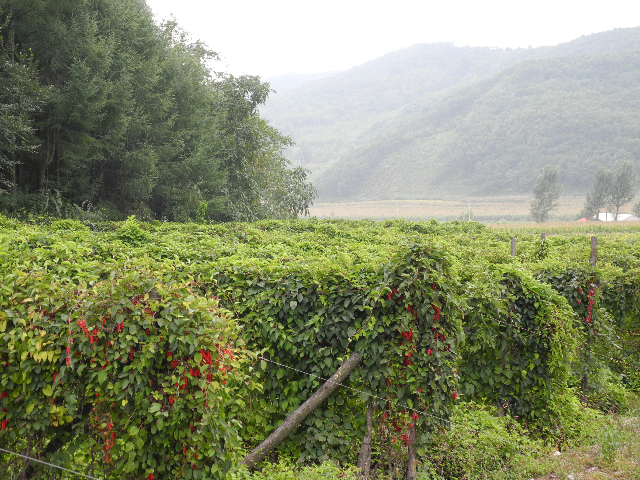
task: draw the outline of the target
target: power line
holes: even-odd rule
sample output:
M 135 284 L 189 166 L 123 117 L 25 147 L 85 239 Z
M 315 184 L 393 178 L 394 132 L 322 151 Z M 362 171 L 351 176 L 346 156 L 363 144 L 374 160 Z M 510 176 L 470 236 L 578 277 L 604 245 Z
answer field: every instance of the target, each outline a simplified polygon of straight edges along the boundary
M 422 412 L 406 405 L 380 397 L 364 391 L 338 383 L 339 386 L 368 396 L 374 399 L 392 403 L 394 405 L 416 413 L 417 415 L 422 415 L 436 419 L 444 423 L 448 423 L 452 426 L 457 426 L 466 428 L 471 431 L 475 431 L 474 430 L 463 425 L 454 423 L 450 420 L 446 419 Z M 258 356 L 257 358 L 288 369 L 335 384 L 336 382 L 330 380 L 308 372 L 277 362 L 262 356 Z M 534 449 L 527 448 L 499 437 L 498 438 L 499 441 L 516 447 L 521 451 L 528 451 L 542 455 L 544 453 Z M 578 465 L 563 459 L 557 459 L 561 462 L 574 467 L 580 468 Z M 597 475 L 602 475 L 607 478 L 614 480 L 614 477 L 602 472 L 598 472 Z
M 18 456 L 26 459 L 32 461 L 36 462 L 52 467 L 62 470 L 67 471 L 76 475 L 94 480 L 101 480 L 101 479 L 72 470 L 50 463 L 31 457 L 15 452 L 0 448 L 0 451 L 2 451 L 9 454 Z

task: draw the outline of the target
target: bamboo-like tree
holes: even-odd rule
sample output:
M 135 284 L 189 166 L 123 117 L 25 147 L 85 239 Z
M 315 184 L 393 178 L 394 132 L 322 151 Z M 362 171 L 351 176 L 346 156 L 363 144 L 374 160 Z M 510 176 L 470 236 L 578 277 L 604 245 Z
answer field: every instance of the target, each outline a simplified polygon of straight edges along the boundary
M 533 199 L 530 205 L 530 214 L 535 221 L 540 223 L 544 222 L 548 219 L 549 213 L 557 208 L 562 186 L 559 183 L 559 167 L 549 164 L 544 166 L 542 174 L 537 179 L 537 181 L 533 188 Z
M 34 136 L 35 128 L 33 115 L 40 110 L 45 97 L 45 89 L 39 85 L 35 66 L 31 56 L 21 53 L 16 47 L 14 41 L 14 18 L 0 9 L 0 168 L 0 194 L 9 189 L 15 194 L 17 181 L 16 172 L 20 154 L 36 150 L 37 142 Z
M 22 165 L 17 187 L 25 193 L 57 191 L 63 199 L 78 205 L 87 202 L 124 215 L 182 221 L 195 219 L 199 211 L 210 220 L 252 220 L 260 218 L 288 218 L 304 212 L 316 194 L 303 169 L 293 169 L 281 153 L 292 142 L 260 118 L 258 108 L 270 92 L 269 85 L 252 76 L 237 77 L 212 71 L 209 66 L 218 56 L 199 41 L 193 41 L 174 21 L 155 25 L 151 10 L 143 0 L 0 0 L 0 36 L 10 31 L 18 48 L 33 53 L 33 78 L 47 88 L 47 97 L 39 112 L 29 111 L 37 151 L 21 151 L 15 161 L 1 159 L 0 176 L 18 162 Z M 12 30 L 1 26 L 3 17 L 13 22 Z M 6 147 L 10 142 L 0 141 L 0 150 Z
M 613 215 L 616 221 L 620 213 L 620 209 L 634 198 L 636 189 L 636 175 L 631 162 L 627 161 L 623 163 L 613 172 L 610 185 L 610 191 L 607 203 L 607 208 Z
M 612 181 L 613 179 L 610 171 L 603 167 L 599 167 L 596 172 L 589 190 L 587 193 L 584 207 L 579 216 L 590 218 L 597 217 L 601 210 L 607 207 L 611 190 Z
M 582 216 L 591 217 L 597 217 L 601 210 L 606 209 L 616 221 L 620 214 L 620 209 L 634 198 L 636 187 L 636 175 L 632 164 L 628 160 L 619 165 L 614 171 L 601 166 L 596 172 L 590 188 L 586 196 L 585 205 L 581 213 Z

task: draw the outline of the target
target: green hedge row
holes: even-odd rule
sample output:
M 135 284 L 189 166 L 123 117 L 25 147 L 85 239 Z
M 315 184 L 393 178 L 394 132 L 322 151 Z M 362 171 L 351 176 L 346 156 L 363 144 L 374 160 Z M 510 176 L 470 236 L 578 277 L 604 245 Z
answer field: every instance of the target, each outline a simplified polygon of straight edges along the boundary
M 355 461 L 364 433 L 367 403 L 374 402 L 379 457 L 402 453 L 409 423 L 417 424 L 421 449 L 444 427 L 457 398 L 489 400 L 549 434 L 562 428 L 568 405 L 580 395 L 610 405 L 619 403 L 620 379 L 632 387 L 638 354 L 633 334 L 638 327 L 639 250 L 633 240 L 640 235 L 617 233 L 601 238 L 601 261 L 595 270 L 588 265 L 589 237 L 574 234 L 550 237 L 543 244 L 537 235 L 519 235 L 517 256 L 510 256 L 510 233 L 472 223 L 304 221 L 209 225 L 124 222 L 87 225 L 68 220 L 26 224 L 0 218 L 0 292 L 0 387 L 3 391 L 0 444 L 10 449 L 40 453 L 51 460 L 81 468 L 99 468 L 106 478 L 144 478 L 166 472 L 197 478 L 221 477 L 230 464 L 264 438 L 355 350 L 365 358 L 346 383 L 352 389 L 340 389 L 305 420 L 279 450 L 307 462 L 337 457 Z

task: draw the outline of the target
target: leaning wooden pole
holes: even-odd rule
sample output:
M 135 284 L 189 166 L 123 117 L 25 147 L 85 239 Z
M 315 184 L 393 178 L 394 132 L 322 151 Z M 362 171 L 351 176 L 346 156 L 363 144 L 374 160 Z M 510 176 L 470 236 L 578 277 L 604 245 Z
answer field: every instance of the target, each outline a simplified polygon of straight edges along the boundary
M 362 360 L 362 356 L 356 352 L 345 362 L 340 367 L 314 394 L 294 412 L 284 420 L 284 421 L 274 432 L 243 459 L 241 463 L 251 468 L 280 444 L 310 413 L 336 390 L 341 382 L 345 380 L 349 375 Z

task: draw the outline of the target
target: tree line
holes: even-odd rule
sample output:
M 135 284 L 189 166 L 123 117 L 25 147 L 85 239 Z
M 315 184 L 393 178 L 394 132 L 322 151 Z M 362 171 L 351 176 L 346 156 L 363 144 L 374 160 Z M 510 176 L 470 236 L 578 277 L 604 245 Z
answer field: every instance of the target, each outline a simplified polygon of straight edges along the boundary
M 305 211 L 315 197 L 315 189 L 307 180 L 308 170 L 291 167 L 282 150 L 293 143 L 259 116 L 258 106 L 264 103 L 271 88 L 257 76 L 236 76 L 214 70 L 217 54 L 199 41 L 193 41 L 174 21 L 156 24 L 146 0 L 0 0 L 0 209 L 10 212 L 36 212 L 50 205 L 76 205 L 75 209 L 96 209 L 111 217 L 135 214 L 142 218 L 176 220 L 200 219 L 249 221 L 261 218 L 289 218 Z
M 612 216 L 614 220 L 618 220 L 622 207 L 632 201 L 635 196 L 637 185 L 637 178 L 631 162 L 626 161 L 611 169 L 600 166 L 596 171 L 594 177 L 587 193 L 584 206 L 578 216 L 589 219 L 596 218 L 603 209 Z M 555 210 L 559 204 L 561 189 L 559 182 L 560 166 L 547 164 L 533 187 L 533 199 L 530 205 L 531 217 L 537 222 L 543 222 L 547 220 L 551 211 Z M 633 206 L 633 214 L 640 217 L 640 201 Z

